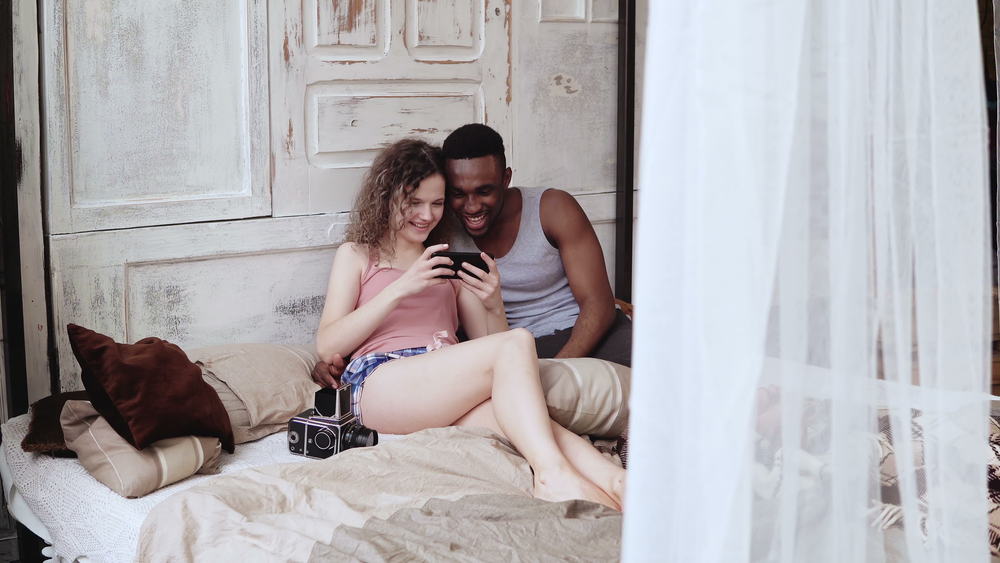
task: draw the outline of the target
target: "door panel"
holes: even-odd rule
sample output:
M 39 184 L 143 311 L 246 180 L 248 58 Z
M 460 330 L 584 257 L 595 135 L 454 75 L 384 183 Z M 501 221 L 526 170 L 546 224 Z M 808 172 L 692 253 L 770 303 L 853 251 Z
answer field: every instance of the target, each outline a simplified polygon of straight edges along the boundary
M 43 3 L 43 39 L 50 226 L 51 234 L 268 215 L 271 206 L 267 184 L 267 93 L 265 60 L 266 32 L 265 10 L 261 1 L 180 3 L 125 0 L 108 3 L 65 0 Z
M 510 76 L 508 27 L 510 6 L 499 0 L 360 0 L 349 2 L 295 0 L 270 3 L 271 38 L 271 111 L 273 154 L 273 210 L 275 216 L 350 211 L 361 179 L 380 147 L 405 136 L 418 136 L 439 144 L 456 126 L 473 121 L 489 123 L 503 133 L 509 133 Z
M 515 75 L 517 87 L 514 108 L 514 158 L 514 184 L 558 187 L 574 193 L 615 191 L 616 183 L 617 61 L 617 3 L 599 0 L 527 0 L 520 3 L 515 34 L 516 56 Z
M 513 142 L 508 150 L 509 165 L 513 168 L 512 185 L 554 187 L 573 193 L 589 216 L 601 243 L 612 284 L 614 277 L 616 163 L 618 2 L 609 0 L 524 0 L 515 3 L 514 60 Z
M 45 130 L 48 163 L 50 307 L 61 390 L 80 388 L 79 371 L 64 332 L 69 321 L 103 332 L 121 343 L 156 335 L 188 348 L 231 342 L 311 343 L 322 307 L 330 263 L 362 176 L 381 146 L 410 134 L 438 143 L 458 125 L 479 120 L 496 128 L 505 139 L 516 185 L 551 185 L 574 193 L 595 225 L 610 270 L 613 266 L 615 70 L 615 3 L 596 0 L 569 2 L 526 0 L 309 0 L 221 2 L 55 1 L 42 3 Z M 519 27 L 516 53 L 511 48 L 515 13 Z
M 73 356 L 64 328 L 70 321 L 105 334 L 120 342 L 133 342 L 147 336 L 163 337 L 186 349 L 224 343 L 263 342 L 298 344 L 311 346 L 326 292 L 326 283 L 336 246 L 342 241 L 346 217 L 314 216 L 172 226 L 54 236 L 51 240 L 52 297 L 58 361 L 61 390 L 80 389 L 79 369 Z

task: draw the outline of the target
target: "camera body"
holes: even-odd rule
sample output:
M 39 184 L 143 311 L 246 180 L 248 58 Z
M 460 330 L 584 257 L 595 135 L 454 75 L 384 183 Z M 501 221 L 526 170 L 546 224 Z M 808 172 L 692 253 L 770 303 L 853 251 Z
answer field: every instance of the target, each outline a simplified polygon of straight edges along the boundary
M 359 424 L 350 410 L 350 388 L 346 386 L 339 389 L 320 389 L 315 395 L 315 408 L 304 411 L 290 420 L 288 426 L 288 445 L 290 453 L 311 458 L 324 459 L 349 448 L 373 446 L 379 442 L 377 432 Z

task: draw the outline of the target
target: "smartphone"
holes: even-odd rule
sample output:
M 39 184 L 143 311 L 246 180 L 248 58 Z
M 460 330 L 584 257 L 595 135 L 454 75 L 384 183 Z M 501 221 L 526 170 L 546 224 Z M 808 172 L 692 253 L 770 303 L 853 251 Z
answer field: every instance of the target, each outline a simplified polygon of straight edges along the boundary
M 460 279 L 456 272 L 460 269 L 462 269 L 474 277 L 476 275 L 462 268 L 462 264 L 467 262 L 479 268 L 484 271 L 489 272 L 490 270 L 485 261 L 478 252 L 462 252 L 440 251 L 432 254 L 432 257 L 442 256 L 450 258 L 454 263 L 451 265 L 446 265 L 438 266 L 438 269 L 446 269 L 452 272 L 448 275 L 440 275 L 439 278 Z M 487 254 L 492 258 L 492 254 Z

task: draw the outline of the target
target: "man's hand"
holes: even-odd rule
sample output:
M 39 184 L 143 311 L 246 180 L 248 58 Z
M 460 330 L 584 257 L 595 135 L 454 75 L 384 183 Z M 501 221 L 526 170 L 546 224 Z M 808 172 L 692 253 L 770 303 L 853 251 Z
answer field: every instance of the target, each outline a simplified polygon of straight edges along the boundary
M 311 375 L 314 382 L 325 388 L 338 388 L 341 386 L 340 377 L 346 369 L 346 362 L 340 354 L 334 354 L 330 364 L 320 361 L 315 365 Z

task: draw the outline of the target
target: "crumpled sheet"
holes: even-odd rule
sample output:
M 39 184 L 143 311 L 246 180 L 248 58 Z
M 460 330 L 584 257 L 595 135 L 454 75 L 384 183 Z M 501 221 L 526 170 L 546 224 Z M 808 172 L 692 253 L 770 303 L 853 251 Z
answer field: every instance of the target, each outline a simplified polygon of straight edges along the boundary
M 411 561 L 508 563 L 514 561 L 615 561 L 619 558 L 622 514 L 600 504 L 584 501 L 546 502 L 525 496 L 505 495 L 470 495 L 458 500 L 431 499 L 421 508 L 401 509 L 386 519 L 372 517 L 362 527 L 340 526 L 329 545 L 315 544 L 309 560 L 315 562 L 357 560 L 368 562 Z
M 398 525 L 408 517 L 406 509 L 419 509 L 432 499 L 455 501 L 471 495 L 509 496 L 509 508 L 519 515 L 537 510 L 564 510 L 571 514 L 590 514 L 579 507 L 583 502 L 551 504 L 531 498 L 532 476 L 526 461 L 506 441 L 483 429 L 449 427 L 426 430 L 370 448 L 352 449 L 325 460 L 253 468 L 217 478 L 166 499 L 150 512 L 140 531 L 137 561 L 308 561 L 316 549 L 362 549 L 356 543 L 345 546 L 344 541 L 355 533 L 340 525 L 363 529 L 372 517 Z M 522 559 L 538 560 L 534 553 L 555 539 L 536 535 L 534 544 L 511 544 Z M 620 516 L 610 519 L 606 516 L 578 518 L 570 527 L 586 527 L 588 521 L 603 530 L 611 519 L 616 521 L 615 530 L 620 529 Z M 530 518 L 522 523 L 495 527 L 519 530 L 522 538 L 533 529 Z M 451 526 L 446 512 L 436 517 L 441 524 Z M 386 548 L 395 553 L 409 549 L 407 544 Z M 613 543 L 616 558 L 619 535 L 603 539 Z M 489 524 L 468 524 L 478 534 Z M 598 515 L 613 511 L 594 505 Z M 537 513 L 535 522 L 547 518 L 543 513 Z M 469 537 L 470 546 L 483 539 Z M 594 536 L 610 533 L 595 530 Z M 498 538 L 497 543 L 512 541 Z M 425 558 L 437 559 L 436 553 Z

